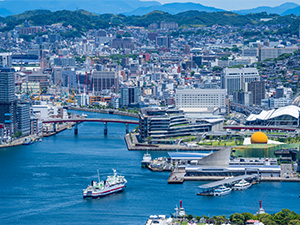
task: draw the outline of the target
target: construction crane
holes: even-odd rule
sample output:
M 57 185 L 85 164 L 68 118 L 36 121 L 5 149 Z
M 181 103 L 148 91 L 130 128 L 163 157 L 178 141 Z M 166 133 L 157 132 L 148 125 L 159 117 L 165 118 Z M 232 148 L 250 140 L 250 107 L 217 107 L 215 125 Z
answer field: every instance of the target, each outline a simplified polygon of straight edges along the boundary
M 58 90 L 58 88 L 61 82 L 61 79 L 60 79 L 56 86 L 56 88 L 53 98 L 55 102 L 55 97 Z
M 78 87 L 78 91 L 79 95 L 81 92 L 80 88 L 80 84 L 79 75 L 77 71 L 77 77 Z

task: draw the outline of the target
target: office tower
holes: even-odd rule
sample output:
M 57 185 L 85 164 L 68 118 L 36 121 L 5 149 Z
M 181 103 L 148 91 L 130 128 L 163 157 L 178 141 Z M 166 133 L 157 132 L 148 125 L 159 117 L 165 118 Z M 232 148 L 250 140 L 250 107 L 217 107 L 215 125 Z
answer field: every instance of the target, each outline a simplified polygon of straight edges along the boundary
M 14 74 L 14 70 L 10 68 L 2 68 L 4 67 L 0 68 L 0 124 L 4 124 L 7 135 L 9 135 L 14 134 L 15 130 L 16 115 L 15 114 L 15 103 L 14 105 L 15 97 Z
M 160 47 L 170 48 L 171 46 L 171 41 L 169 37 L 167 36 L 159 36 L 157 37 L 156 38 L 156 45 Z
M 223 89 L 227 89 L 227 95 L 233 95 L 234 90 L 235 91 L 246 90 L 247 88 L 246 83 L 248 83 L 252 81 L 258 81 L 260 77 L 259 76 L 258 70 L 255 68 L 226 68 L 222 71 L 221 76 L 221 88 Z
M 17 129 L 22 132 L 22 135 L 29 135 L 30 133 L 30 112 L 30 103 L 28 102 L 17 101 L 16 104 L 16 117 Z
M 253 104 L 253 97 L 252 92 L 246 91 L 235 91 L 233 94 L 233 102 L 236 103 L 247 106 L 252 106 Z
M 121 101 L 120 103 L 122 107 L 125 106 L 127 107 L 128 106 L 132 104 L 136 104 L 139 103 L 139 87 L 122 87 L 121 90 Z
M 261 100 L 265 98 L 265 82 L 263 81 L 250 81 L 252 82 L 248 83 L 248 91 L 252 92 L 253 104 L 254 105 L 261 105 Z
M 119 83 L 118 76 L 117 72 L 113 71 L 94 71 L 93 74 L 92 83 L 93 81 L 93 86 L 95 93 L 100 92 L 103 90 L 108 90 L 113 88 L 116 93 L 119 89 Z

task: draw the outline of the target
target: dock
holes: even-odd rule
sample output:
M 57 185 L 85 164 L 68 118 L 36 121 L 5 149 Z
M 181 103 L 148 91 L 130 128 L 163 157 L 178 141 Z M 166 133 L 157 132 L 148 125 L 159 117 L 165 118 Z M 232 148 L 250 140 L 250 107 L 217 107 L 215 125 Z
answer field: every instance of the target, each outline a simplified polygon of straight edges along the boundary
M 216 181 L 206 184 L 199 186 L 203 191 L 204 192 L 197 193 L 197 195 L 206 196 L 212 196 L 215 189 L 220 186 L 226 185 L 231 186 L 236 183 L 242 180 L 242 179 L 247 180 L 252 180 L 256 178 L 257 178 L 257 174 L 254 174 L 250 175 L 243 175 L 230 178 L 226 178 L 222 180 Z
M 168 178 L 168 183 L 171 184 L 182 184 L 184 182 L 184 178 L 185 174 L 186 174 L 185 169 L 175 169 L 170 175 L 169 180 Z
M 247 180 L 251 180 L 257 177 L 257 174 L 252 174 L 254 175 L 243 175 L 230 178 L 225 178 L 225 179 L 213 182 L 199 186 L 199 188 L 204 189 L 212 189 L 226 184 L 227 185 L 232 185 L 234 183 L 238 182 L 243 179 Z

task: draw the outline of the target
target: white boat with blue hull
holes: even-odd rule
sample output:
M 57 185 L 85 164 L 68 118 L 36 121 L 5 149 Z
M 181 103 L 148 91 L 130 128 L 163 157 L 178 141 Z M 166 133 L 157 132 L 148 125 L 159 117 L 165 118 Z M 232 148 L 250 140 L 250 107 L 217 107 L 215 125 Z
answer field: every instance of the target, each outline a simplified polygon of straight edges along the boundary
M 92 180 L 91 185 L 90 185 L 85 189 L 83 189 L 83 198 L 98 198 L 115 193 L 123 191 L 127 182 L 127 181 L 124 177 L 124 176 L 117 175 L 116 170 L 113 169 L 114 175 L 110 176 L 107 176 L 107 179 L 103 181 L 100 181 L 99 172 L 97 169 L 98 175 L 98 182 Z
M 231 193 L 232 189 L 224 186 L 222 186 L 214 190 L 214 196 L 221 196 L 226 195 Z
M 242 180 L 233 186 L 233 190 L 245 190 L 251 187 L 252 185 L 253 184 L 246 181 L 247 180 L 242 179 Z

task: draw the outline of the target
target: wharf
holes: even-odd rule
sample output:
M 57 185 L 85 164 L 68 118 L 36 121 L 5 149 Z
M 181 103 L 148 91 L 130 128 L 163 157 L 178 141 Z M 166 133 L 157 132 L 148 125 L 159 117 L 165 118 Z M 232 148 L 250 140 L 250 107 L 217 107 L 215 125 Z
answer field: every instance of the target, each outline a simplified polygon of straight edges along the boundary
M 23 137 L 19 139 L 13 141 L 13 142 L 5 144 L 1 144 L 0 147 L 1 148 L 13 147 L 23 145 L 23 143 L 26 138 L 30 138 L 34 141 L 37 141 L 35 140 L 40 138 L 32 135 L 28 135 L 30 136 Z
M 227 185 L 229 184 L 230 185 L 239 181 L 243 179 L 248 180 L 250 179 L 251 180 L 257 177 L 257 174 L 252 174 L 254 175 L 243 175 L 225 179 L 213 182 L 199 186 L 199 188 L 204 189 L 212 189 L 217 187 L 220 186 L 227 184 Z
M 170 175 L 169 180 L 168 178 L 168 183 L 171 184 L 181 184 L 183 183 L 185 179 L 184 180 L 185 173 L 186 175 L 185 169 L 175 169 Z
M 159 145 L 153 144 L 139 143 L 136 137 L 136 134 L 132 133 L 130 133 L 125 135 L 125 140 L 127 147 L 129 151 L 205 151 L 209 152 L 214 151 L 218 151 L 224 148 L 224 147 L 203 146 L 190 147 L 178 145 Z

